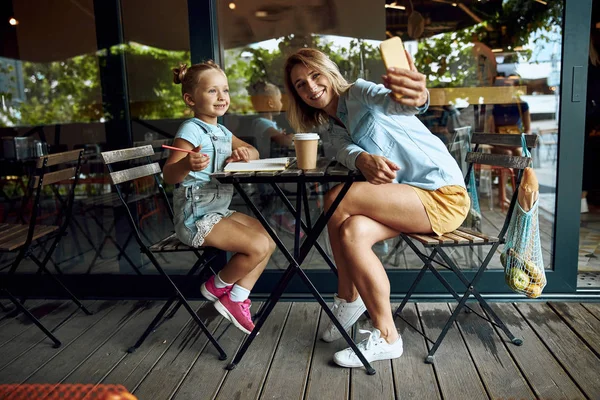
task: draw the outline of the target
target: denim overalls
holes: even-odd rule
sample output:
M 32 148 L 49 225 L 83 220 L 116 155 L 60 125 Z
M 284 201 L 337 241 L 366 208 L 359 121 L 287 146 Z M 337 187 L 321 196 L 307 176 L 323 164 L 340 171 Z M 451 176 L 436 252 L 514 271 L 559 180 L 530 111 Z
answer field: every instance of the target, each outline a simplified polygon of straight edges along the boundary
M 233 186 L 229 184 L 221 184 L 212 178 L 210 182 L 193 183 L 186 186 L 180 185 L 174 190 L 174 222 L 176 234 L 180 241 L 190 246 L 199 247 L 204 243 L 204 239 L 216 224 L 224 217 L 229 217 L 234 211 L 228 209 L 233 193 Z M 215 150 L 211 156 L 213 163 L 213 171 L 222 171 L 225 165 L 225 161 L 232 153 L 232 138 L 224 132 L 222 136 L 207 131 L 205 127 L 198 124 L 209 137 Z

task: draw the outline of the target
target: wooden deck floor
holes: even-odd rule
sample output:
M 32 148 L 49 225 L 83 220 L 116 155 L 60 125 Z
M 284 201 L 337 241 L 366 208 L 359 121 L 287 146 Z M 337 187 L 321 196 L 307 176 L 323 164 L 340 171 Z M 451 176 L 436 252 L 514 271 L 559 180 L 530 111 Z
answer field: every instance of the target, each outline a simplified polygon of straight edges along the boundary
M 56 350 L 37 328 L 20 317 L 0 319 L 0 383 L 114 383 L 124 385 L 141 400 L 182 399 L 441 399 L 600 399 L 600 304 L 560 303 L 497 303 L 492 305 L 517 336 L 524 338 L 523 346 L 517 347 L 509 343 L 491 325 L 472 314 L 463 314 L 438 351 L 434 365 L 425 364 L 426 343 L 422 337 L 398 322 L 406 350 L 399 360 L 373 363 L 378 373 L 369 377 L 363 369 L 345 369 L 332 365 L 332 353 L 343 347 L 342 340 L 329 344 L 316 339 L 327 318 L 316 303 L 279 303 L 240 365 L 233 371 L 224 370 L 227 361 L 219 361 L 215 350 L 184 310 L 160 326 L 136 353 L 128 354 L 124 349 L 133 344 L 161 306 L 162 302 L 134 301 L 95 301 L 86 303 L 95 313 L 91 316 L 85 315 L 67 301 L 38 301 L 30 304 L 43 323 L 52 328 L 64 345 Z M 214 312 L 211 303 L 193 302 L 199 314 L 214 333 L 231 358 L 243 339 L 243 335 Z M 409 304 L 404 316 L 434 335 L 438 333 L 453 304 L 439 303 Z

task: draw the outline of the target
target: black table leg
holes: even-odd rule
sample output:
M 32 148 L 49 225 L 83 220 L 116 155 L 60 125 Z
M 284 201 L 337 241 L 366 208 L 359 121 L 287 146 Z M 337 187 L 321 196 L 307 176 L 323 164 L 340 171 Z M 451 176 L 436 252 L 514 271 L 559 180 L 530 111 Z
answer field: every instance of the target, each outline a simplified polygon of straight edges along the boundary
M 348 191 L 354 179 L 347 180 L 331 206 L 327 211 L 322 213 L 308 233 L 300 247 L 300 224 L 302 224 L 302 198 L 307 192 L 300 187 L 304 184 L 304 180 L 298 181 L 297 201 L 295 213 L 296 221 L 296 230 L 294 252 L 293 257 L 291 254 L 243 189 L 238 181 L 234 179 L 233 184 L 235 188 L 256 216 L 288 260 L 290 264 L 266 303 L 259 312 L 260 316 L 256 322 L 255 327 L 236 354 L 233 360 L 226 368 L 230 370 L 234 369 L 243 357 L 256 336 L 282 295 L 294 274 L 298 273 L 315 298 L 338 329 L 349 345 L 357 355 L 365 367 L 369 375 L 374 375 L 375 371 L 336 318 L 316 288 L 300 266 L 308 254 L 311 248 L 315 245 L 320 234 L 325 228 L 327 223 Z

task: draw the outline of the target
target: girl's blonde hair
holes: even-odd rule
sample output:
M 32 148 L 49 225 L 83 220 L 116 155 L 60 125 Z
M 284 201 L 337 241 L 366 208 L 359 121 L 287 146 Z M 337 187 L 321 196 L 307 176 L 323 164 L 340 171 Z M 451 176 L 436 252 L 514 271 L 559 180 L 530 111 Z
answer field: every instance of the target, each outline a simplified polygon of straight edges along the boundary
M 183 63 L 177 68 L 172 68 L 173 76 L 173 83 L 182 85 L 182 96 L 186 93 L 192 94 L 196 85 L 198 84 L 201 74 L 206 71 L 211 70 L 217 70 L 224 74 L 224 72 L 213 60 L 209 60 L 202 63 L 194 64 L 189 67 Z
M 304 102 L 298 94 L 291 79 L 291 73 L 293 68 L 297 65 L 302 65 L 323 75 L 328 78 L 332 85 L 332 89 L 338 96 L 343 93 L 351 86 L 341 74 L 337 65 L 332 61 L 325 54 L 318 50 L 310 48 L 303 48 L 288 57 L 285 64 L 284 71 L 284 82 L 286 90 L 288 94 L 288 104 L 287 117 L 290 124 L 297 132 L 306 132 L 317 126 L 327 123 L 329 117 L 325 111 L 311 107 Z

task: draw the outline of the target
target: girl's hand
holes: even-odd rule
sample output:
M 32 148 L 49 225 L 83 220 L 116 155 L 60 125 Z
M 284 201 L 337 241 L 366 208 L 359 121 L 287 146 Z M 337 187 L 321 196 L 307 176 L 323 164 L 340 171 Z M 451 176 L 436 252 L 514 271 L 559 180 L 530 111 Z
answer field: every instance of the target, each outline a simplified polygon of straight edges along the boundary
M 400 170 L 400 167 L 391 161 L 384 157 L 370 154 L 363 152 L 356 158 L 356 166 L 366 178 L 369 183 L 377 185 L 380 184 L 392 183 L 396 177 L 396 171 Z
M 228 163 L 233 162 L 242 161 L 246 162 L 250 160 L 250 155 L 249 148 L 244 146 L 237 148 L 233 150 L 231 156 L 227 158 L 225 162 Z
M 192 149 L 193 153 L 187 153 L 186 159 L 187 165 L 190 171 L 200 171 L 208 167 L 210 161 L 210 157 L 206 154 L 200 153 L 201 146 Z
M 418 72 L 409 53 L 405 50 L 411 70 L 395 68 L 391 68 L 387 70 L 387 75 L 382 75 L 384 86 L 392 91 L 392 99 L 398 103 L 406 106 L 417 107 L 423 106 L 427 101 L 426 76 Z

